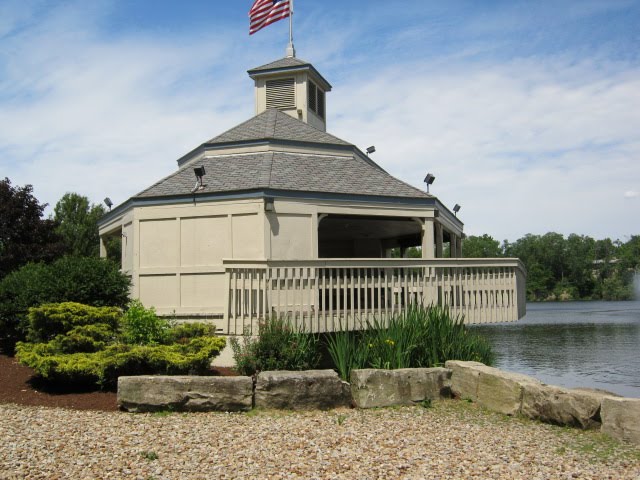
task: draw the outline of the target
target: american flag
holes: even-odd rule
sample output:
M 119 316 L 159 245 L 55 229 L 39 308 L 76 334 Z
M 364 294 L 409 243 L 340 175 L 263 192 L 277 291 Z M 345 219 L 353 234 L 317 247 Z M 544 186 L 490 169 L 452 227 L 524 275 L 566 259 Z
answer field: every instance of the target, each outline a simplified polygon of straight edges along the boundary
M 251 8 L 249 12 L 250 24 L 249 33 L 250 35 L 267 26 L 279 20 L 289 17 L 290 13 L 290 0 L 256 0 Z

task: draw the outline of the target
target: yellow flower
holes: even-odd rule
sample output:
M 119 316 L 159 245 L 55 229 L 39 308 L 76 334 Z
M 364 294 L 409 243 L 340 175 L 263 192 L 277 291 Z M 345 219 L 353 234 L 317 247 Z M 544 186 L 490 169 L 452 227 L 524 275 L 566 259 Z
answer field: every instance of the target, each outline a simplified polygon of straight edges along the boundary
M 389 339 L 385 340 L 385 342 L 389 345 L 393 346 L 396 343 L 393 340 Z

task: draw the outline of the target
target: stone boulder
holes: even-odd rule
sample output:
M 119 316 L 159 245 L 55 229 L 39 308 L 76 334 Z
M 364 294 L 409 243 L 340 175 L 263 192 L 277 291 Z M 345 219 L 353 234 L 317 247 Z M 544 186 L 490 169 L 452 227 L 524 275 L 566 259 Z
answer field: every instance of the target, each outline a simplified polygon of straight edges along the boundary
M 537 379 L 525 375 L 502 371 L 478 362 L 462 361 L 446 361 L 445 366 L 452 370 L 451 388 L 454 395 L 464 399 L 469 399 L 492 411 L 509 415 L 516 415 L 520 413 L 522 402 L 524 386 L 531 384 L 542 385 Z
M 640 445 L 640 398 L 618 398 L 607 396 L 602 399 L 601 413 L 602 425 L 602 431 L 616 439 Z
M 351 398 L 349 384 L 341 380 L 336 372 L 332 370 L 309 370 L 307 371 L 266 371 L 258 373 L 255 389 L 255 407 L 267 409 L 289 409 L 294 410 L 327 409 L 350 406 Z
M 477 403 L 490 410 L 508 415 L 516 415 L 521 412 L 521 408 L 524 388 L 528 385 L 541 385 L 540 381 L 532 377 L 515 373 L 502 371 L 495 368 L 484 366 L 480 371 L 477 394 Z
M 452 370 L 451 383 L 451 390 L 453 395 L 466 400 L 477 401 L 478 384 L 480 373 L 479 368 L 486 366 L 479 362 L 451 360 L 445 362 L 445 368 Z
M 351 374 L 351 392 L 355 405 L 360 408 L 368 408 L 383 407 L 395 405 L 410 405 L 426 400 L 424 399 L 435 400 L 442 398 L 450 398 L 451 370 L 444 368 L 407 368 L 409 369 L 386 370 L 371 369 L 353 370 Z
M 247 411 L 252 408 L 253 394 L 253 383 L 251 377 L 179 376 L 123 376 L 118 379 L 117 401 L 120 408 L 133 412 L 144 412 L 165 410 L 186 411 Z
M 557 425 L 578 427 L 583 429 L 598 428 L 601 423 L 601 403 L 606 394 L 594 391 L 575 389 L 565 389 L 556 386 L 532 383 L 524 384 L 521 413 L 526 417 Z

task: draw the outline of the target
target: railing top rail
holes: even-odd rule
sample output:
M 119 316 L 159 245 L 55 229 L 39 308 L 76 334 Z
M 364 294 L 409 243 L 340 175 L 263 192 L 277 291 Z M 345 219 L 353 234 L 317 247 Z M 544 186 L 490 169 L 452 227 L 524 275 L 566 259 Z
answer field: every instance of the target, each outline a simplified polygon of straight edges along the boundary
M 332 259 L 303 260 L 277 260 L 255 259 L 223 259 L 223 265 L 227 268 L 252 268 L 261 269 L 283 267 L 335 268 L 401 268 L 424 267 L 514 267 L 521 270 L 523 274 L 527 274 L 524 266 L 518 258 L 448 258 L 426 259 L 390 258 L 330 258 Z

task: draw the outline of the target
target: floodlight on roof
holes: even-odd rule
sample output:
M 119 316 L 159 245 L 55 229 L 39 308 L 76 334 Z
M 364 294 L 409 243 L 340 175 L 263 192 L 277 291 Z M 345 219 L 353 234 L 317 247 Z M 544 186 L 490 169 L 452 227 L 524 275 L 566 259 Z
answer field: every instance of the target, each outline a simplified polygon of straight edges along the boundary
M 192 193 L 194 193 L 198 190 L 200 190 L 204 188 L 203 180 L 203 176 L 206 174 L 204 166 L 200 166 L 198 167 L 194 167 L 194 173 L 197 179 L 196 183 L 193 189 L 192 188 Z
M 204 166 L 194 167 L 194 172 L 197 178 L 200 179 L 206 174 Z
M 436 177 L 433 174 L 429 173 L 428 173 L 424 179 L 425 184 L 426 182 L 427 188 L 427 193 L 429 193 L 429 187 L 434 181 Z
M 453 206 L 453 211 L 456 216 L 457 216 L 457 214 L 461 208 L 462 207 L 458 204 L 455 204 L 454 208 Z
M 375 146 L 372 145 L 366 149 L 367 157 L 370 154 L 375 152 L 376 150 Z
M 274 198 L 272 197 L 265 197 L 264 200 L 264 208 L 265 212 L 271 212 L 275 211 Z
M 112 207 L 113 203 L 109 197 L 105 197 L 105 199 L 103 200 L 105 204 L 109 209 L 110 212 Z

